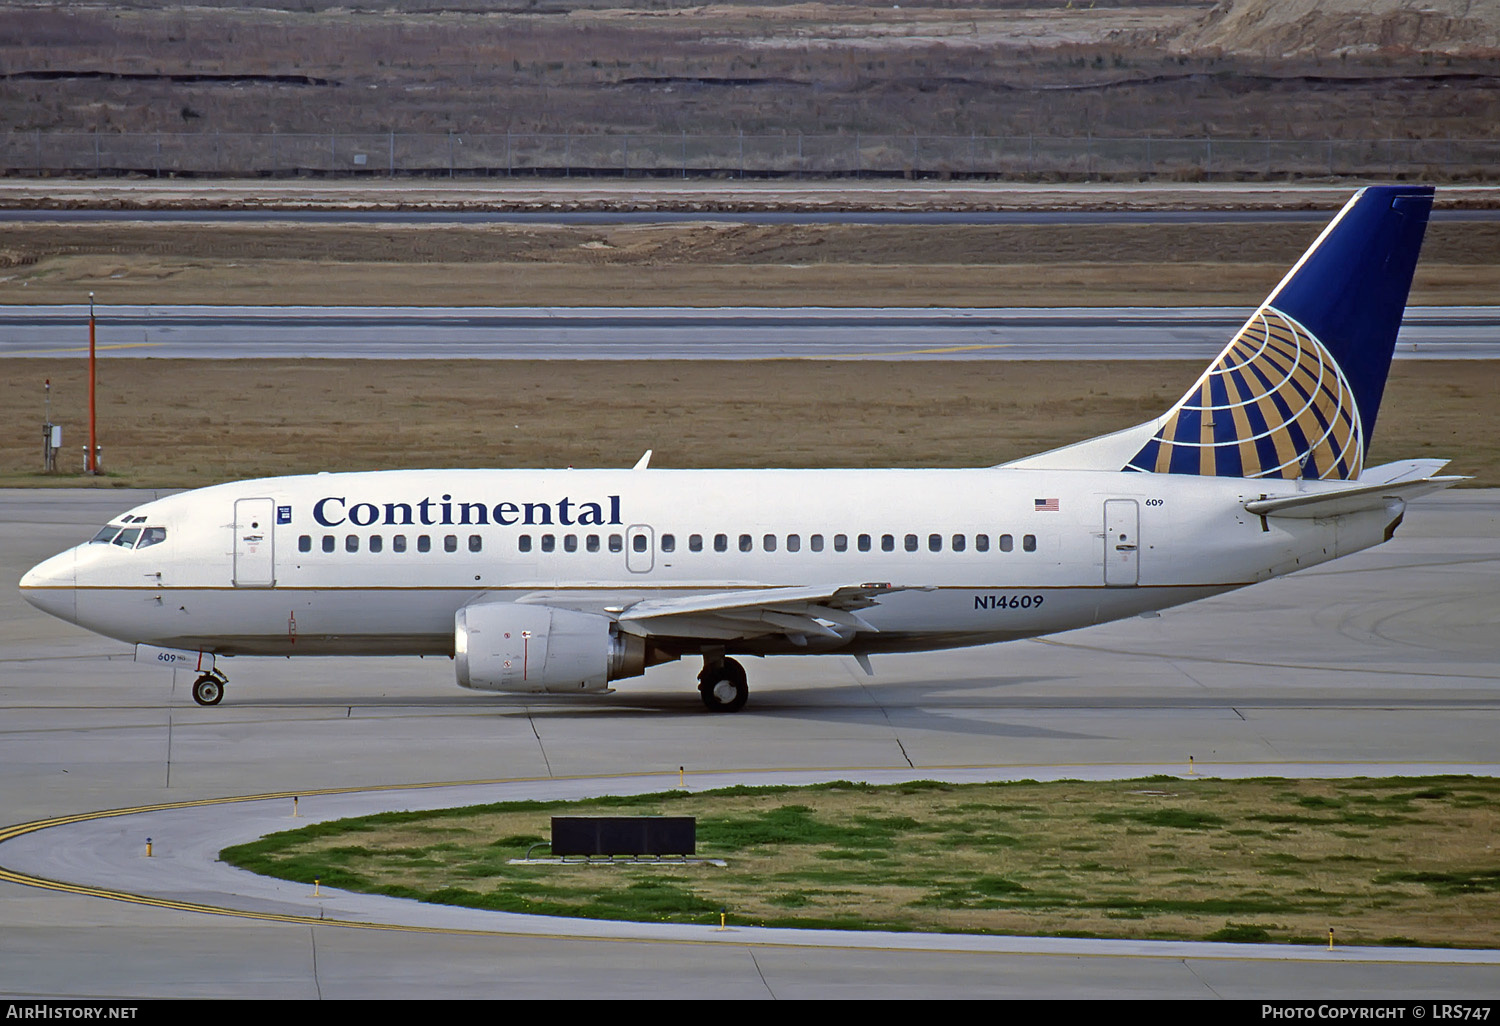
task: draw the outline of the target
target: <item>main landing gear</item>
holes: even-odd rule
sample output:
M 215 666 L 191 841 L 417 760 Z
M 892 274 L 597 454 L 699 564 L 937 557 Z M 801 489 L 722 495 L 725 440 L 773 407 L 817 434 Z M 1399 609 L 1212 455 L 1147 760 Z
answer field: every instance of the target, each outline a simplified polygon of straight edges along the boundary
M 736 712 L 744 707 L 748 698 L 748 686 L 745 670 L 735 659 L 723 658 L 713 661 L 706 658 L 704 668 L 699 675 L 699 691 L 705 706 L 712 712 Z
M 224 688 L 227 684 L 227 677 L 216 669 L 205 673 L 196 680 L 192 687 L 192 696 L 197 704 L 205 706 L 217 705 L 223 698 Z

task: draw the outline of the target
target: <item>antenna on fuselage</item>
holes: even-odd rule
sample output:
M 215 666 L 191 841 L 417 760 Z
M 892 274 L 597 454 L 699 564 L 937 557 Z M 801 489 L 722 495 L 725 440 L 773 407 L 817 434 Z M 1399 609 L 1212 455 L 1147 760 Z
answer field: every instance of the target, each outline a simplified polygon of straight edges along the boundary
M 636 470 L 641 470 L 648 469 L 648 465 L 654 451 L 653 449 L 647 449 L 644 453 L 631 469 Z

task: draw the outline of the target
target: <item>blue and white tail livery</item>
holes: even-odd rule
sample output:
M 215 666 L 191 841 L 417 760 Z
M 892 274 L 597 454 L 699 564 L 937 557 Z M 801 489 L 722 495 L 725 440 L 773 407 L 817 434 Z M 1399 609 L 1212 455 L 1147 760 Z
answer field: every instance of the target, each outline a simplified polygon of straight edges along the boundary
M 1353 480 L 1361 475 L 1433 198 L 1430 186 L 1386 186 L 1359 190 L 1186 394 L 1157 421 L 1108 438 L 1106 446 L 1085 443 L 1012 466 L 1105 466 L 1134 471 L 1242 478 Z
M 672 470 L 651 468 L 649 453 L 628 470 L 441 469 L 294 476 L 224 484 L 157 499 L 120 514 L 91 539 L 34 567 L 19 583 L 28 601 L 49 613 L 136 646 L 137 660 L 196 670 L 195 701 L 216 705 L 226 683 L 222 656 L 448 655 L 460 686 L 485 691 L 599 694 L 663 661 L 701 657 L 698 691 L 706 708 L 726 713 L 746 705 L 748 676 L 736 656 L 841 654 L 871 672 L 871 656 L 1022 639 L 1163 609 L 1300 570 L 1390 540 L 1411 499 L 1457 480 L 1435 476 L 1443 461 L 1418 459 L 1369 469 L 1365 461 L 1432 196 L 1430 188 L 1366 188 L 1353 198 L 1183 398 L 1154 421 L 998 468 L 846 470 Z

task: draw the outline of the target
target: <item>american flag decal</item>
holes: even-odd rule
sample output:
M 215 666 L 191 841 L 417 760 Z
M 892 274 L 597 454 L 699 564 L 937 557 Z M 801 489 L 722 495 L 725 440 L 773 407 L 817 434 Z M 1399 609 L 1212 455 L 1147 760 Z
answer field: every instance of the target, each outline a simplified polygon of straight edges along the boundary
M 1038 512 L 1045 511 L 1059 511 L 1059 500 L 1056 498 L 1039 498 L 1034 500 L 1034 510 Z

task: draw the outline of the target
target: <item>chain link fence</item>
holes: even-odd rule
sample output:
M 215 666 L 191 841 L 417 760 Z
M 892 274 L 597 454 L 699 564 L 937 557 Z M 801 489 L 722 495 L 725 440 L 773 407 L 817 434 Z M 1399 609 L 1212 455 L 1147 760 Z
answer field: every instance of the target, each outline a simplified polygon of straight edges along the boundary
M 287 176 L 489 176 L 502 175 L 564 176 L 935 177 L 1157 177 L 1176 179 L 1302 176 L 1418 177 L 1445 180 L 1488 180 L 1500 176 L 1500 140 L 1448 139 L 1344 139 L 1334 140 L 1101 138 L 843 134 L 749 135 L 501 133 L 76 133 L 11 130 L 0 138 L 0 175 Z

